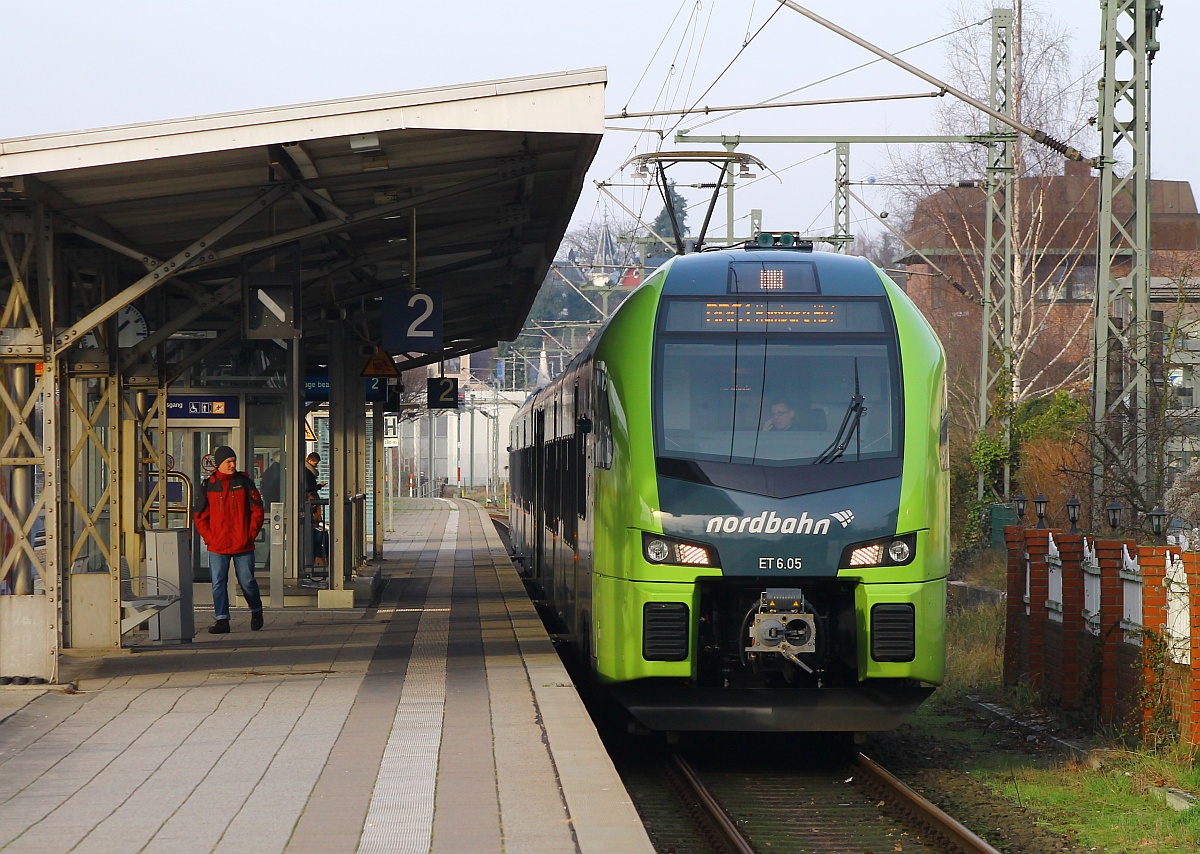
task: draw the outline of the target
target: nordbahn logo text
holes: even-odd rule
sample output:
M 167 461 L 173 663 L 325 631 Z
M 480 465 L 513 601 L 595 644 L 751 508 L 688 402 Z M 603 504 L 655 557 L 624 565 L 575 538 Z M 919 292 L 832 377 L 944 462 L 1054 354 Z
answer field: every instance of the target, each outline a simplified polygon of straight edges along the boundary
M 721 516 L 711 517 L 706 524 L 706 533 L 753 533 L 811 535 L 827 534 L 832 520 L 836 520 L 843 528 L 847 527 L 854 518 L 853 511 L 845 510 L 835 512 L 824 518 L 810 517 L 806 511 L 799 517 L 780 517 L 774 511 L 764 512 L 757 516 L 742 517 L 736 516 Z

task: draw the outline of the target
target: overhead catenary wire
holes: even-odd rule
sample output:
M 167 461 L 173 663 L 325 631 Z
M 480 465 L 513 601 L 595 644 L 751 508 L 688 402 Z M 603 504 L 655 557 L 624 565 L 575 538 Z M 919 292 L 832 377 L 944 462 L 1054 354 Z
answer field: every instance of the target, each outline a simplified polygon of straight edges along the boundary
M 805 8 L 792 0 L 777 0 L 780 4 L 802 15 L 933 85 L 943 88 L 956 98 L 983 112 L 1067 158 L 1075 161 L 1096 164 L 1076 149 L 1038 129 L 1033 128 L 999 111 L 900 58 L 885 51 L 864 39 Z
M 730 61 L 717 75 L 703 93 L 698 97 L 693 105 L 693 109 L 711 91 L 743 54 L 748 47 L 766 27 L 782 7 L 775 9 L 753 35 L 746 39 Z M 679 120 L 671 126 L 670 131 L 677 129 L 684 116 L 681 116 Z
M 756 104 L 758 106 L 774 103 L 778 99 L 809 89 L 885 61 L 883 58 L 878 58 L 835 73 L 779 94 Z M 984 19 L 915 44 L 895 52 L 897 56 L 904 54 L 957 34 L 972 27 L 986 23 L 991 19 Z M 728 118 L 732 116 L 722 117 L 718 116 L 697 125 L 689 129 L 689 133 L 696 131 L 723 118 Z
M 923 252 L 913 244 L 902 234 L 893 227 L 857 194 L 848 189 L 847 193 L 865 209 L 885 228 L 906 246 L 919 256 L 923 261 L 934 269 L 953 287 L 965 298 L 977 304 L 981 303 L 982 297 L 978 295 L 973 295 L 964 288 L 962 284 L 948 274 Z
M 604 120 L 653 117 L 672 115 L 693 115 L 697 113 L 709 114 L 715 112 L 742 112 L 761 109 L 834 105 L 893 100 L 924 99 L 943 97 L 946 93 L 943 89 L 929 92 L 876 95 L 788 102 L 780 102 L 721 106 L 706 106 L 698 108 L 676 109 L 635 112 L 623 112 L 604 116 Z M 651 131 L 658 133 L 662 131 Z

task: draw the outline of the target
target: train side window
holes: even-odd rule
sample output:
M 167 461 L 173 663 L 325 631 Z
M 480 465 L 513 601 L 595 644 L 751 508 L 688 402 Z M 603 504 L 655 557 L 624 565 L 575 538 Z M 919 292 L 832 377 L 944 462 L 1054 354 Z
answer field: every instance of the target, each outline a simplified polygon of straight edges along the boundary
M 594 398 L 596 418 L 595 431 L 595 467 L 603 469 L 611 469 L 613 458 L 613 445 L 607 374 L 603 368 L 597 368 L 594 373 L 595 379 L 595 391 Z

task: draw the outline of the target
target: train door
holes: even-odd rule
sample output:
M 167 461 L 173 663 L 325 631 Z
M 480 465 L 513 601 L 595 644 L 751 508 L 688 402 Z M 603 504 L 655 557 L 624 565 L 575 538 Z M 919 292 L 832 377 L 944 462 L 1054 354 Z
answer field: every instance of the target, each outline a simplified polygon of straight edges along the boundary
M 563 570 L 561 565 L 563 548 L 562 542 L 561 459 L 560 423 L 561 415 L 559 392 L 555 391 L 549 415 L 548 431 L 550 435 L 547 445 L 547 471 L 546 498 L 548 510 L 547 517 L 547 526 L 549 533 L 546 558 L 547 576 L 545 585 L 547 596 L 556 603 L 556 611 L 560 610 L 563 602 L 562 578 Z
M 531 446 L 532 455 L 533 501 L 531 520 L 533 547 L 533 565 L 536 578 L 541 585 L 545 577 L 545 540 L 546 520 L 548 515 L 545 499 L 546 473 L 545 430 L 545 411 L 540 409 L 533 412 L 533 440 Z
M 583 504 L 581 481 L 584 476 L 584 468 L 581 464 L 580 453 L 586 437 L 580 434 L 579 421 L 582 411 L 578 373 L 571 389 L 570 404 L 564 426 L 568 439 L 565 448 L 567 457 L 565 467 L 567 475 L 564 487 L 565 492 L 567 553 L 569 562 L 566 567 L 567 605 L 565 616 L 569 623 L 571 632 L 578 640 L 580 633 L 580 562 L 581 544 L 580 515 Z

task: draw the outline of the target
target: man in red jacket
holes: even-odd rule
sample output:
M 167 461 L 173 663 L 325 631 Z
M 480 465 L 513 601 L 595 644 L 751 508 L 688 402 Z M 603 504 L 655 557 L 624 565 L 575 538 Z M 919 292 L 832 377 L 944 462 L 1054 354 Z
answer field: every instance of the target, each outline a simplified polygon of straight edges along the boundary
M 245 473 L 237 470 L 235 452 L 228 446 L 219 446 L 212 452 L 217 470 L 200 484 L 196 494 L 194 518 L 196 529 L 208 547 L 215 615 L 215 624 L 207 630 L 213 634 L 229 633 L 230 629 L 230 609 L 227 586 L 230 560 L 234 562 L 237 578 L 251 613 L 251 629 L 256 632 L 263 627 L 263 607 L 259 588 L 254 575 L 254 544 L 264 522 L 263 501 L 251 478 Z

